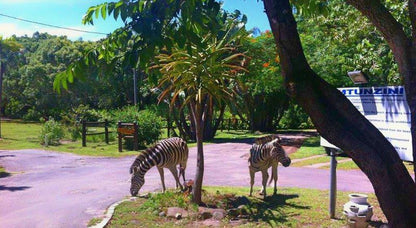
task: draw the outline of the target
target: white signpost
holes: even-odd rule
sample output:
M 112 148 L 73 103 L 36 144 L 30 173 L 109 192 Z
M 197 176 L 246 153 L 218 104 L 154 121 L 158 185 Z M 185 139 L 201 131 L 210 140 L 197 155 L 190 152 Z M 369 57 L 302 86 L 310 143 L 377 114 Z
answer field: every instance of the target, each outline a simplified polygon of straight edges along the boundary
M 382 134 L 389 140 L 396 149 L 401 159 L 407 161 L 413 161 L 412 150 L 412 145 L 410 129 L 410 110 L 407 103 L 404 88 L 401 86 L 390 86 L 386 87 L 361 87 L 339 88 L 339 89 L 352 103 L 375 127 L 379 129 Z M 332 148 L 338 148 L 333 145 L 321 137 L 321 146 Z

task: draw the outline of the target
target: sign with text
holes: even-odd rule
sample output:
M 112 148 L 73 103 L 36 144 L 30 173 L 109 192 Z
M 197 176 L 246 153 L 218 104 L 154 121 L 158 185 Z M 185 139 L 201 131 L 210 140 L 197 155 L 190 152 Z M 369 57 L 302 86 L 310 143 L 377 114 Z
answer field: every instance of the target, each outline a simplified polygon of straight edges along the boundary
M 410 110 L 407 103 L 404 88 L 401 86 L 389 86 L 385 87 L 362 87 L 340 88 L 339 89 L 352 103 L 375 127 L 379 129 L 382 134 L 392 143 L 402 160 L 413 161 L 410 126 L 411 122 L 410 115 Z M 333 148 L 338 148 L 333 145 L 321 137 L 321 146 Z

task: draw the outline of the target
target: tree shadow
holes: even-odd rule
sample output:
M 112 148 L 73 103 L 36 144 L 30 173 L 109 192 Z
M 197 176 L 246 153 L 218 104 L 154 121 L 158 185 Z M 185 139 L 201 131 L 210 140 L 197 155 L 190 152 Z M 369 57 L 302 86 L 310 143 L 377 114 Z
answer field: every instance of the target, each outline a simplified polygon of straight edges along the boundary
M 0 171 L 0 178 L 3 178 L 11 176 L 11 174 L 7 172 L 3 171 Z
M 13 157 L 15 157 L 15 155 L 0 155 L 0 158 Z
M 23 186 L 15 187 L 8 187 L 4 185 L 0 185 L 0 191 L 12 191 L 10 192 L 18 191 L 22 191 L 27 189 L 31 187 L 27 186 Z
M 247 211 L 247 219 L 250 221 L 258 221 L 260 220 L 268 223 L 272 226 L 275 226 L 277 224 L 287 222 L 289 218 L 299 215 L 300 213 L 292 211 L 306 210 L 310 209 L 310 206 L 305 206 L 286 201 L 296 198 L 300 196 L 296 194 L 287 194 L 289 195 L 281 194 L 275 194 L 277 195 L 267 196 L 265 200 L 255 199 L 251 199 L 246 207 Z M 233 204 L 232 200 L 230 203 Z

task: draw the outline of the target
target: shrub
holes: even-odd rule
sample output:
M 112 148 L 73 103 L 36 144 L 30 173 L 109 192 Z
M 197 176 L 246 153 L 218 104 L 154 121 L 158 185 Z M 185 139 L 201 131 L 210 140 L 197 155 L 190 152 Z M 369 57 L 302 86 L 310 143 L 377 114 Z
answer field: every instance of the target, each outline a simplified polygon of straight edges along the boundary
M 314 127 L 312 122 L 308 116 L 301 107 L 302 106 L 296 105 L 298 104 L 291 103 L 288 108 L 285 112 L 282 118 L 279 123 L 280 127 L 280 128 L 287 129 L 301 129 L 312 128 Z
M 131 122 L 131 123 L 136 121 L 138 125 L 138 134 L 139 146 L 143 147 L 143 146 L 151 144 L 157 141 L 161 134 L 162 124 L 162 118 L 156 115 L 155 112 L 148 110 L 143 110 L 139 112 L 135 106 L 130 106 L 125 108 L 117 110 L 113 112 L 113 120 L 116 124 L 118 121 L 125 122 Z M 127 144 L 129 149 L 133 148 L 132 147 L 132 143 L 127 140 Z
M 49 120 L 45 122 L 41 130 L 41 135 L 40 133 L 39 139 L 40 143 L 45 146 L 52 145 L 59 145 L 59 140 L 63 138 L 64 134 L 64 132 L 60 124 L 52 118 L 49 119 Z

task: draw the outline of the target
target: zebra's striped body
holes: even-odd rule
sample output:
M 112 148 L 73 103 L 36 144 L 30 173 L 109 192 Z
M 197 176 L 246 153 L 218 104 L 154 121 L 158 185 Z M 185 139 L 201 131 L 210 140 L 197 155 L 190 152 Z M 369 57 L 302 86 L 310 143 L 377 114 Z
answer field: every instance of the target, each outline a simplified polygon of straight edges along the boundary
M 276 137 L 269 142 L 262 144 L 253 144 L 253 145 L 250 151 L 249 163 L 250 181 L 250 197 L 252 194 L 255 173 L 261 171 L 262 173 L 262 192 L 265 198 L 266 196 L 266 187 L 267 181 L 269 176 L 267 170 L 272 166 L 272 175 L 270 181 L 270 183 L 273 178 L 274 182 L 274 195 L 277 191 L 277 169 L 279 161 L 285 168 L 290 165 L 291 161 L 282 147 L 279 143 L 281 138 Z
M 154 166 L 156 166 L 159 172 L 161 179 L 162 184 L 163 192 L 166 190 L 164 180 L 164 173 L 163 168 L 168 168 L 174 176 L 176 183 L 176 187 L 180 186 L 181 190 L 184 187 L 180 184 L 179 177 L 182 175 L 184 182 L 185 180 L 185 173 L 186 165 L 188 157 L 188 148 L 186 142 L 180 138 L 175 137 L 159 141 L 153 148 L 149 148 L 138 156 L 133 163 L 130 168 L 130 173 L 132 174 L 130 191 L 133 196 L 137 195 L 140 189 L 143 185 L 145 181 L 144 176 L 147 171 Z M 176 168 L 179 163 L 179 176 Z

